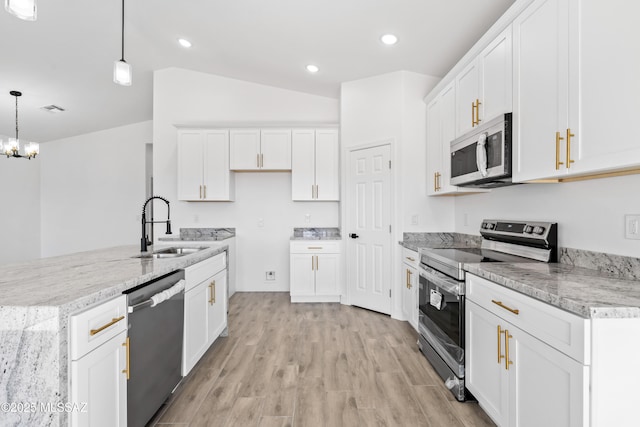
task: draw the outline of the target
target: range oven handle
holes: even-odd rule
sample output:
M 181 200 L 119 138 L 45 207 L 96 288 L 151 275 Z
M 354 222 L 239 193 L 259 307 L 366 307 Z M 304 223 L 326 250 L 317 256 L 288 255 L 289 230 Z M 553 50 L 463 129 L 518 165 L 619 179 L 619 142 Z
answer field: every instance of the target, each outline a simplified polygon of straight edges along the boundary
M 431 282 L 437 286 L 442 292 L 454 295 L 455 296 L 459 296 L 464 294 L 463 289 L 460 282 L 456 281 L 453 279 L 449 282 L 433 274 L 421 267 L 419 269 L 419 276 Z
M 488 134 L 486 132 L 479 134 L 479 137 L 476 148 L 476 163 L 478 170 L 484 178 L 488 175 L 487 164 L 488 164 L 487 157 L 487 150 L 486 145 Z

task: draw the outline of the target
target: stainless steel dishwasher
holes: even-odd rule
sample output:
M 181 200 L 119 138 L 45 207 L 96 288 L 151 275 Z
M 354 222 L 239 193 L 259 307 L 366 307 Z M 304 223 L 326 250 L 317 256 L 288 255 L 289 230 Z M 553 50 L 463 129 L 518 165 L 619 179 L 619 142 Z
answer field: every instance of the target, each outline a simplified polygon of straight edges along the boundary
M 128 427 L 144 427 L 171 394 L 182 378 L 181 371 L 184 313 L 184 270 L 179 270 L 146 283 L 127 291 L 129 329 L 128 328 L 129 373 L 127 387 L 127 408 Z

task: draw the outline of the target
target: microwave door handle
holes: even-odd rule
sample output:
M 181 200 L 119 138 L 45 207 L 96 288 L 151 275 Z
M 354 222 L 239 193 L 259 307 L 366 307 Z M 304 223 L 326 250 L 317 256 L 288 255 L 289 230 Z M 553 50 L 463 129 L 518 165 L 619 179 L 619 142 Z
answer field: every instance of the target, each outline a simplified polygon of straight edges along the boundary
M 483 133 L 479 135 L 479 139 L 477 143 L 476 150 L 476 162 L 478 170 L 481 173 L 482 177 L 486 177 L 488 175 L 487 166 L 487 153 L 486 146 L 487 134 Z

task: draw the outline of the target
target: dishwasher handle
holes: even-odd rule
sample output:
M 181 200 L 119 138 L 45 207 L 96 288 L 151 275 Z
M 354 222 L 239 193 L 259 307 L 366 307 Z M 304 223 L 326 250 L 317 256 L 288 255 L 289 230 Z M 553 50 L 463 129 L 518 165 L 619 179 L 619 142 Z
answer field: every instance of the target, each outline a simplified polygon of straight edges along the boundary
M 185 287 L 185 280 L 181 279 L 175 284 L 171 287 L 157 293 L 147 300 L 133 305 L 128 307 L 128 313 L 132 313 L 138 310 L 148 307 L 154 307 L 160 304 L 165 301 L 170 299 L 177 294 L 184 291 Z

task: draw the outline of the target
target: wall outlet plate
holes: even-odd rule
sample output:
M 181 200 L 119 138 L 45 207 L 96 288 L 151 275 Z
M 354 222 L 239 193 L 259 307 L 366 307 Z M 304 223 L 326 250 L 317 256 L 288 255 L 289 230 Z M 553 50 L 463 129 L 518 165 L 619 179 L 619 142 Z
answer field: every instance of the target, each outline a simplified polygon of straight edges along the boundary
M 635 239 L 640 240 L 640 215 L 625 215 L 625 239 Z
M 265 274 L 266 280 L 270 281 L 274 281 L 275 279 L 275 271 L 267 271 Z

